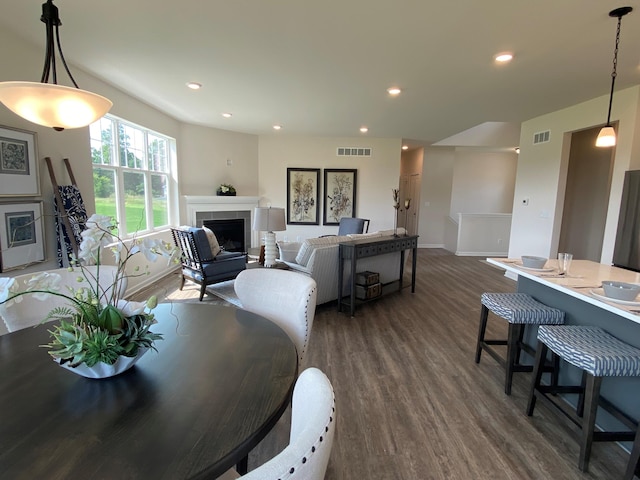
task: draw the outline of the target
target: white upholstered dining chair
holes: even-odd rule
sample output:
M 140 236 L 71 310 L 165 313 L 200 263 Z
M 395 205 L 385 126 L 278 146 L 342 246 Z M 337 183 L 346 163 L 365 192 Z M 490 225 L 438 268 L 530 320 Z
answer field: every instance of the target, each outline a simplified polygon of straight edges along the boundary
M 323 480 L 326 472 L 336 427 L 335 402 L 333 389 L 329 380 L 323 372 L 313 367 L 303 371 L 298 378 L 293 392 L 290 443 L 286 448 L 270 460 L 241 477 L 244 480 L 285 479 Z M 227 480 L 240 478 L 236 471 L 232 469 L 226 472 L 220 479 Z
M 50 295 L 43 296 L 35 294 L 21 295 L 21 302 L 0 305 L 0 316 L 9 333 L 14 331 L 37 325 L 42 322 L 53 308 L 68 305 L 68 300 L 55 295 Z M 79 288 L 84 286 L 95 285 L 95 277 L 98 267 L 94 266 L 83 267 L 89 277 L 81 282 L 78 280 L 84 276 L 78 267 L 72 271 L 63 268 L 20 275 L 13 277 L 18 285 L 18 292 L 26 291 L 28 287 L 26 283 L 38 274 L 56 274 L 60 276 L 59 291 L 66 294 L 69 292 L 67 287 Z M 117 271 L 117 266 L 101 265 L 99 272 L 99 283 L 106 295 L 110 295 Z M 119 298 L 123 298 L 127 285 L 125 277 L 119 286 Z
M 255 268 L 242 271 L 236 278 L 234 284 L 234 289 L 244 309 L 263 316 L 277 324 L 287 333 L 296 346 L 300 366 L 307 350 L 315 314 L 317 289 L 316 282 L 310 277 L 293 272 L 274 268 Z

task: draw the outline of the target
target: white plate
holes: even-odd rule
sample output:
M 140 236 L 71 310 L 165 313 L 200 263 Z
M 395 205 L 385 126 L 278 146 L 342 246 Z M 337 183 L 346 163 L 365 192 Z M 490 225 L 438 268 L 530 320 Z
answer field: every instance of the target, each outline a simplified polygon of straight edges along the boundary
M 631 306 L 640 306 L 640 301 L 628 301 L 611 298 L 604 295 L 604 291 L 601 287 L 597 289 L 591 290 L 591 294 L 595 297 L 602 300 L 614 303 Z
M 516 263 L 515 266 L 522 269 L 527 270 L 534 272 L 552 272 L 556 270 L 555 268 L 551 267 L 544 267 L 539 269 L 539 268 L 526 267 L 520 263 Z

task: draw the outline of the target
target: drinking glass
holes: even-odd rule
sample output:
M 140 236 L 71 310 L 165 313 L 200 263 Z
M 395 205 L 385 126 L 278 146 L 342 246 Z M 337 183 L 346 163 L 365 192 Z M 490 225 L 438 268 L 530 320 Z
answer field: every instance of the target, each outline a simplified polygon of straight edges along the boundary
M 572 254 L 568 253 L 558 253 L 558 273 L 561 275 L 568 275 L 569 270 L 573 256 Z

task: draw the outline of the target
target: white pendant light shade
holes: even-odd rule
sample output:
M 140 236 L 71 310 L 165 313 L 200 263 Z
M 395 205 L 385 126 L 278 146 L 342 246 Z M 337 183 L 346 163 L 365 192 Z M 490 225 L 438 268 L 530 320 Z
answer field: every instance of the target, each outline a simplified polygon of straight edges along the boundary
M 596 141 L 596 147 L 610 147 L 616 145 L 616 136 L 614 128 L 610 126 L 606 126 L 601 129 Z
M 16 82 L 0 82 L 0 101 L 8 108 L 18 115 L 34 123 L 59 130 L 85 127 L 105 115 L 113 105 L 111 101 L 97 94 L 76 88 L 53 84 L 32 82 Z

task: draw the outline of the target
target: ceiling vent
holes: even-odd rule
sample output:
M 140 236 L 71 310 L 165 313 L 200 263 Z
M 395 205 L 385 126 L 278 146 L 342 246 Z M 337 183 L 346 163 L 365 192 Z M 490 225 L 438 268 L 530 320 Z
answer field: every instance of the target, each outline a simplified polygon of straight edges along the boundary
M 541 132 L 535 133 L 534 132 L 533 141 L 534 146 L 535 144 L 546 143 L 550 141 L 550 132 L 549 130 Z
M 370 157 L 373 149 L 366 147 L 337 147 L 337 156 L 351 156 Z

